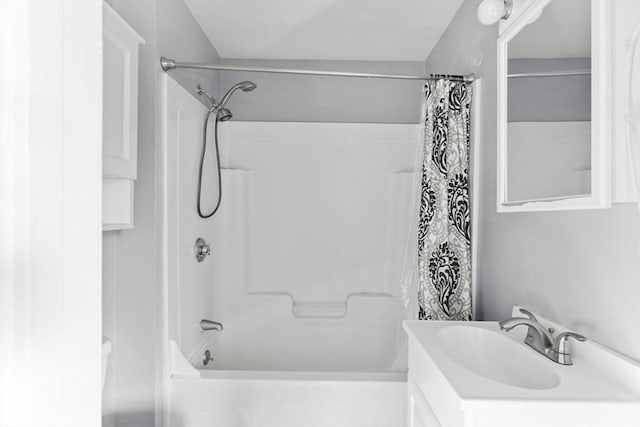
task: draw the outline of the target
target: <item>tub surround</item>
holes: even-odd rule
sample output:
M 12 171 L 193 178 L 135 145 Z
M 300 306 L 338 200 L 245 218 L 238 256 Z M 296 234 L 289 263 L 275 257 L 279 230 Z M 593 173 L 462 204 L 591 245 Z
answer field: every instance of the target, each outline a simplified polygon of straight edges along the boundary
M 194 209 L 197 181 L 196 163 L 201 149 L 201 121 L 206 109 L 168 75 L 165 79 L 166 118 L 167 248 L 169 323 L 169 339 L 175 339 L 189 361 L 201 360 L 202 345 L 215 336 L 218 363 L 231 368 L 304 370 L 316 364 L 330 370 L 375 370 L 394 361 L 401 311 L 399 283 L 408 224 L 417 125 L 306 123 L 224 123 L 219 128 L 222 168 L 222 200 L 220 211 L 210 220 L 199 219 Z M 212 254 L 199 264 L 189 249 L 200 236 L 211 243 Z M 208 210 L 216 198 L 215 177 L 205 175 L 203 209 Z M 196 326 L 203 318 L 223 322 L 225 329 L 222 333 L 203 333 Z M 210 150 L 204 164 L 213 165 L 214 153 Z

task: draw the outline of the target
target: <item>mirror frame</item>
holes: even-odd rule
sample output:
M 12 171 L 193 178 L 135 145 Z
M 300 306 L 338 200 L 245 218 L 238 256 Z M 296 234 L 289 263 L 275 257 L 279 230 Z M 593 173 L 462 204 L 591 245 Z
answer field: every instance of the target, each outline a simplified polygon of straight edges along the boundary
M 611 0 L 591 0 L 591 162 L 591 194 L 587 197 L 578 197 L 547 201 L 511 202 L 507 201 L 507 130 L 508 44 L 531 20 L 536 18 L 550 2 L 563 0 L 533 0 L 516 16 L 510 19 L 514 21 L 499 34 L 497 46 L 497 69 L 498 113 L 497 136 L 498 140 L 497 179 L 497 209 L 499 213 L 607 208 L 611 206 L 611 167 L 610 120 L 611 58 L 610 52 L 611 28 Z

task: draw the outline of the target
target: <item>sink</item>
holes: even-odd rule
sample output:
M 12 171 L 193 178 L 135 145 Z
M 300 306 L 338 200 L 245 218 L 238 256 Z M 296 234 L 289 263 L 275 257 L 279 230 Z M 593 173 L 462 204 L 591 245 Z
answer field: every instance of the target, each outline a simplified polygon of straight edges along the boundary
M 441 327 L 437 333 L 437 340 L 443 352 L 456 364 L 490 380 L 516 387 L 541 390 L 555 388 L 560 384 L 560 378 L 552 368 L 552 363 L 522 344 L 518 343 L 499 332 L 487 329 L 458 325 Z
M 525 344 L 527 326 L 520 326 L 507 333 L 500 330 L 498 322 L 478 321 L 431 321 L 409 320 L 402 324 L 408 336 L 408 386 L 411 399 L 430 420 L 437 420 L 434 424 L 449 427 L 475 426 L 480 427 L 599 427 L 607 426 L 626 427 L 640 427 L 640 364 L 590 340 L 573 346 L 573 366 L 563 366 L 548 359 Z M 535 315 L 544 327 L 564 332 L 568 329 Z M 514 315 L 520 313 L 515 307 Z

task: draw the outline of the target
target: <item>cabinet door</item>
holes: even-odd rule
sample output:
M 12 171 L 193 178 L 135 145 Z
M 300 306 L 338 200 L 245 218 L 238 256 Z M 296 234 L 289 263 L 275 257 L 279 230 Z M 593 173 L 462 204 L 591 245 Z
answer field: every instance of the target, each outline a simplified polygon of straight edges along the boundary
M 143 42 L 139 35 L 112 9 L 105 3 L 103 18 L 103 174 L 107 176 L 132 179 L 136 179 L 137 149 L 138 67 L 138 45 Z
M 640 0 L 617 0 L 612 3 L 612 77 L 612 117 L 613 121 L 612 132 L 613 178 L 613 202 L 634 202 L 637 198 L 632 176 L 632 164 L 630 160 L 629 133 L 629 121 L 635 119 L 631 117 L 629 109 L 630 97 L 635 95 L 631 92 L 640 85 L 640 46 L 638 46 L 638 31 L 640 31 Z M 635 65 L 631 60 L 635 49 Z M 638 145 L 639 141 L 633 141 Z
M 441 427 L 426 398 L 422 393 L 413 379 L 409 375 L 408 382 L 408 409 L 407 413 L 408 427 Z

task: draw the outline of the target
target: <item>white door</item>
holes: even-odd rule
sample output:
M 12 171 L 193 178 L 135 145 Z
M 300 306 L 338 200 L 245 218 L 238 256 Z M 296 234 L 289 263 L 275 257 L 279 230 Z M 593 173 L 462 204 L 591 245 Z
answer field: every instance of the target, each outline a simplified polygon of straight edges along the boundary
M 96 427 L 100 425 L 101 269 L 101 81 L 102 5 L 100 0 L 0 0 L 0 197 L 0 426 Z

